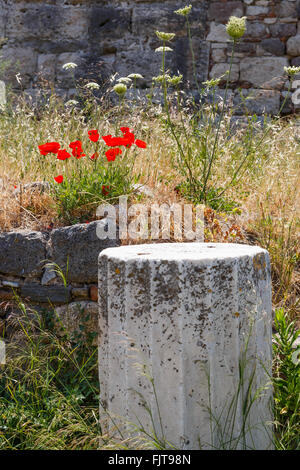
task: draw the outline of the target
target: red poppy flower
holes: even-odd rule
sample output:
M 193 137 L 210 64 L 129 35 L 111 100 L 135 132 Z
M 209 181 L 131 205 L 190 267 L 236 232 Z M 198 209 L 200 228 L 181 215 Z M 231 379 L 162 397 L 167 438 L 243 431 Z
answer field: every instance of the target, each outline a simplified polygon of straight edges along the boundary
M 127 141 L 124 142 L 124 138 L 120 137 L 113 137 L 110 135 L 106 135 L 108 136 L 102 136 L 102 138 L 108 146 L 112 147 L 116 147 L 127 144 Z
M 63 150 L 59 150 L 57 154 L 57 159 L 61 160 L 65 160 L 71 157 L 71 154 L 69 153 L 64 149 Z
M 96 152 L 89 158 L 92 160 L 97 160 L 99 156 L 99 154 L 100 153 Z
M 109 185 L 102 185 L 102 189 L 100 190 L 102 190 L 102 194 L 105 196 L 109 194 L 109 189 L 110 189 Z
M 122 153 L 122 150 L 118 148 L 112 148 L 114 149 L 110 149 L 105 152 L 106 157 L 108 161 L 114 161 L 117 155 Z
M 76 157 L 78 159 L 85 156 L 85 155 L 83 152 L 82 145 L 81 141 L 77 140 L 78 141 L 71 142 L 69 145 L 69 146 L 72 150 L 72 155 Z
M 147 145 L 144 141 L 137 139 L 136 141 L 135 139 L 135 144 L 140 148 L 146 148 L 147 146 Z
M 120 129 L 123 134 L 123 135 L 129 132 L 130 132 L 130 128 L 128 127 L 121 127 Z
M 59 182 L 59 184 L 63 182 L 63 176 L 61 175 L 56 176 L 58 177 L 54 177 L 54 179 L 58 184 Z
M 92 142 L 96 142 L 98 141 L 100 136 L 97 130 L 92 130 L 88 131 L 89 138 Z
M 50 142 L 38 146 L 41 155 L 46 155 L 49 153 L 57 153 L 60 148 L 60 144 L 56 142 Z
M 124 137 L 123 138 L 128 142 L 125 144 L 129 149 L 134 142 L 135 138 L 135 137 L 133 132 L 127 127 L 121 127 L 120 129 L 123 134 Z

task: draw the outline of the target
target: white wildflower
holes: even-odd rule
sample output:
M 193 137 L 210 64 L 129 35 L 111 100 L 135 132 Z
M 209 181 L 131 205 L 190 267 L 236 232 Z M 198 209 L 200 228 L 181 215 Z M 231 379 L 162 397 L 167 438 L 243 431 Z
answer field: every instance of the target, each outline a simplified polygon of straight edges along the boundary
M 76 64 L 72 62 L 68 62 L 70 63 L 65 63 L 62 67 L 63 70 L 69 70 L 73 69 L 77 67 L 77 64 Z

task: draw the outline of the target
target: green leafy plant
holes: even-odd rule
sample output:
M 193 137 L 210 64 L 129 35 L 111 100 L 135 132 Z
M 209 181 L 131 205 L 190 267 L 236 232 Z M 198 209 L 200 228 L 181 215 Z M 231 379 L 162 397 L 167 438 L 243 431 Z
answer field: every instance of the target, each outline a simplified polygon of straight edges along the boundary
M 275 314 L 275 327 L 277 332 L 274 336 L 273 341 L 274 365 L 273 372 L 275 423 L 275 444 L 277 449 L 282 450 L 300 450 L 300 345 L 295 343 L 300 334 L 300 330 L 296 328 L 295 321 L 290 321 L 287 314 L 283 309 L 278 309 Z
M 221 183 L 215 177 L 217 165 L 223 165 L 223 146 L 231 140 L 231 124 L 230 119 L 233 111 L 229 105 L 229 91 L 232 81 L 232 71 L 236 46 L 246 32 L 246 18 L 231 17 L 226 26 L 226 30 L 232 42 L 231 55 L 228 70 L 223 76 L 203 82 L 204 87 L 200 89 L 197 78 L 189 18 L 192 9 L 191 5 L 174 12 L 185 18 L 192 59 L 194 81 L 199 93 L 199 104 L 194 104 L 194 116 L 190 118 L 177 100 L 178 115 L 176 119 L 172 117 L 171 108 L 171 101 L 168 97 L 168 85 L 172 79 L 166 69 L 165 55 L 173 50 L 165 44 L 174 39 L 174 34 L 170 33 L 156 32 L 163 45 L 155 50 L 162 53 L 161 75 L 154 77 L 154 81 L 162 87 L 165 116 L 164 122 L 166 130 L 170 132 L 176 144 L 178 152 L 175 161 L 176 168 L 182 175 L 185 181 L 177 187 L 184 196 L 196 203 L 203 202 L 213 208 L 229 212 L 237 206 L 236 202 L 224 196 L 232 187 L 237 186 L 241 177 L 246 170 L 254 155 L 258 152 L 273 126 L 264 125 L 260 136 L 254 140 L 256 117 L 248 117 L 247 129 L 240 142 L 235 142 L 235 146 L 231 149 L 232 155 L 231 162 L 232 170 L 228 180 Z M 294 76 L 300 68 L 285 67 L 284 71 L 290 77 Z M 225 81 L 225 87 L 222 98 L 217 96 L 220 95 L 219 84 Z M 279 116 L 288 98 L 292 82 L 279 112 Z

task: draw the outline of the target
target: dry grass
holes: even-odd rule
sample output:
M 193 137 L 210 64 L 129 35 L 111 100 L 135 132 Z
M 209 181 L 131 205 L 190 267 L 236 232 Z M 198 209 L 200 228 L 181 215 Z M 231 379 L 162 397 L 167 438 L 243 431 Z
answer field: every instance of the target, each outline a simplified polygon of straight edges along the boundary
M 101 135 L 114 134 L 121 125 L 133 128 L 137 137 L 148 142 L 147 150 L 135 153 L 134 173 L 140 176 L 139 181 L 149 186 L 155 195 L 153 199 L 145 200 L 145 204 L 160 203 L 186 202 L 176 189 L 182 178 L 174 163 L 176 159 L 176 147 L 170 134 L 164 127 L 159 109 L 143 109 L 128 113 L 124 109 L 121 120 L 115 110 L 94 107 L 92 112 L 84 110 L 74 112 L 52 98 L 42 111 L 34 111 L 22 102 L 16 110 L 0 116 L 0 176 L 3 186 L 0 196 L 0 230 L 6 231 L 17 228 L 28 228 L 42 230 L 64 224 L 57 216 L 57 203 L 50 193 L 24 190 L 24 184 L 35 181 L 53 182 L 53 176 L 61 173 L 64 162 L 57 161 L 52 155 L 44 157 L 39 154 L 38 145 L 50 141 L 59 141 L 62 148 L 67 148 L 70 141 L 81 139 L 87 156 L 95 152 L 95 145 L 89 141 L 87 131 L 96 127 Z M 292 317 L 299 317 L 299 234 L 300 206 L 299 202 L 300 158 L 300 127 L 293 118 L 274 123 L 263 144 L 254 150 L 237 185 L 229 189 L 228 196 L 239 202 L 242 214 L 217 214 L 208 208 L 206 212 L 206 239 L 212 241 L 233 241 L 259 244 L 269 250 L 272 262 L 274 289 L 274 304 L 288 306 Z M 221 156 L 215 170 L 212 181 L 215 186 L 230 180 L 233 165 L 243 157 L 244 150 L 241 144 L 244 129 L 240 128 L 229 140 L 226 130 L 226 119 L 221 131 Z M 77 165 L 87 165 L 86 159 L 73 159 L 67 163 L 70 170 Z M 257 131 L 252 138 L 260 142 L 261 132 Z M 99 153 L 104 153 L 104 146 Z

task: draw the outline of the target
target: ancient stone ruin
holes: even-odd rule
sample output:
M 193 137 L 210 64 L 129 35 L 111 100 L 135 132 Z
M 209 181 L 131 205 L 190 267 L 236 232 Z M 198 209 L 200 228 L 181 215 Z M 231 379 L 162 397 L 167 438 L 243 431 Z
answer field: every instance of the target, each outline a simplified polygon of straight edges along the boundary
M 155 430 L 158 439 L 165 440 L 178 449 L 220 448 L 225 441 L 228 448 L 247 449 L 272 449 L 270 400 L 272 392 L 268 384 L 271 367 L 271 354 L 272 318 L 270 265 L 268 253 L 260 247 L 234 244 L 196 243 L 152 244 L 105 249 L 99 256 L 99 313 L 100 327 L 99 350 L 99 371 L 101 395 L 100 413 L 103 417 L 108 411 L 108 428 L 117 434 L 121 428 L 127 437 L 136 435 L 139 427 L 150 433 Z M 257 398 L 249 408 L 251 401 L 257 392 Z
M 39 97 L 39 89 L 44 83 L 54 83 L 56 92 L 66 98 L 75 97 L 73 73 L 62 70 L 63 63 L 75 62 L 78 66 L 75 72 L 75 79 L 95 80 L 104 84 L 113 73 L 123 76 L 133 73 L 142 73 L 144 79 L 138 84 L 143 89 L 149 87 L 153 76 L 158 75 L 161 57 L 154 51 L 160 44 L 155 34 L 157 30 L 177 33 L 173 44 L 173 53 L 167 56 L 167 65 L 171 72 L 184 74 L 185 83 L 194 88 L 192 60 L 187 38 L 184 18 L 174 14 L 174 10 L 182 7 L 187 3 L 179 0 L 168 0 L 161 2 L 150 0 L 106 0 L 0 0 L 0 37 L 4 38 L 1 52 L 3 59 L 11 62 L 2 78 L 15 89 L 25 89 L 27 94 L 35 99 Z M 300 66 L 300 0 L 209 0 L 189 0 L 193 7 L 190 19 L 198 78 L 200 83 L 210 77 L 222 75 L 228 68 L 232 46 L 225 31 L 225 25 L 230 15 L 247 16 L 247 32 L 237 49 L 232 72 L 232 88 L 241 87 L 244 97 L 251 93 L 256 99 L 248 103 L 251 112 L 276 114 L 279 110 L 287 89 L 287 81 L 283 74 L 283 67 L 289 65 Z M 239 91 L 232 91 L 230 95 L 235 105 L 242 101 Z M 290 100 L 284 112 L 292 112 L 295 105 Z M 19 71 L 21 82 L 15 78 Z
M 105 248 L 119 245 L 118 240 L 100 240 L 96 235 L 96 224 L 106 225 L 106 219 L 99 221 L 59 228 L 46 232 L 24 230 L 0 233 L 0 337 L 4 333 L 9 337 L 15 333 L 14 321 L 15 315 L 19 313 L 16 298 L 22 299 L 35 311 L 45 312 L 54 309 L 63 322 L 65 327 L 74 333 L 79 331 L 79 326 L 83 317 L 88 315 L 89 319 L 86 325 L 88 331 L 98 332 L 98 309 L 97 305 L 98 275 L 97 261 L 99 253 Z M 61 269 L 66 281 L 55 271 L 55 264 Z

